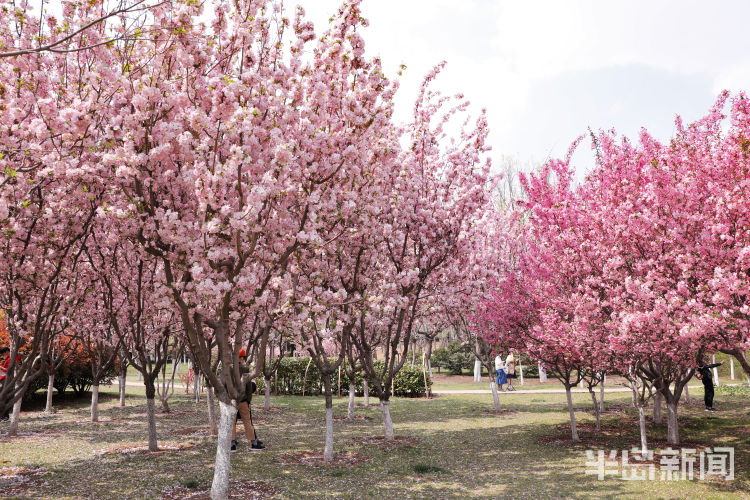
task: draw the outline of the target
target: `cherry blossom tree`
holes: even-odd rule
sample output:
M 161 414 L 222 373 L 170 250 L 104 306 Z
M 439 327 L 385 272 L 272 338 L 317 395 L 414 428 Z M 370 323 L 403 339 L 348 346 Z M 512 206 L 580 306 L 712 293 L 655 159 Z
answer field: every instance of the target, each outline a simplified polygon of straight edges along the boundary
M 400 169 L 391 180 L 393 193 L 387 201 L 379 248 L 384 257 L 382 267 L 383 285 L 380 291 L 366 293 L 377 302 L 361 313 L 359 322 L 352 336 L 365 375 L 380 400 L 386 441 L 394 438 L 389 406 L 393 379 L 406 360 L 414 326 L 419 319 L 420 303 L 433 280 L 442 272 L 452 272 L 459 261 L 458 257 L 469 250 L 476 222 L 491 205 L 489 198 L 489 161 L 485 159 L 487 127 L 484 114 L 480 115 L 473 127 L 468 125 L 468 119 L 455 135 L 449 135 L 448 124 L 458 115 L 464 114 L 468 105 L 460 95 L 454 100 L 428 88 L 440 70 L 439 66 L 425 78 L 415 105 L 413 121 L 406 128 L 410 145 L 399 156 Z M 378 369 L 373 361 L 374 349 L 382 347 L 383 361 L 382 368 Z

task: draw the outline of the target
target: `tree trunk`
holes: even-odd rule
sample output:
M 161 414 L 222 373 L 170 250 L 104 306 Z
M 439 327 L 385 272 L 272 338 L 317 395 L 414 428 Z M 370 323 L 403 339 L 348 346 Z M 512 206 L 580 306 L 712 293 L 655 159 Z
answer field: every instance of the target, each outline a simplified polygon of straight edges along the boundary
M 600 384 L 599 410 L 600 412 L 604 412 L 605 410 L 604 400 L 606 375 L 604 375 Z
M 54 381 L 55 377 L 53 373 L 48 376 L 48 386 L 46 398 L 45 413 L 52 413 L 52 399 L 54 387 Z
M 641 451 L 644 455 L 648 452 L 646 429 L 646 422 L 645 413 L 643 405 L 638 405 L 639 419 L 639 424 L 641 444 Z
M 325 436 L 324 457 L 324 461 L 329 462 L 334 459 L 334 447 L 333 424 L 332 399 L 332 387 L 331 374 L 329 373 L 321 376 L 324 385 L 325 407 Z
M 271 377 L 264 377 L 264 410 L 269 411 L 271 407 L 270 405 Z
M 194 392 L 195 404 L 198 404 L 200 400 L 200 394 L 201 390 L 200 388 L 201 382 L 201 378 L 198 373 L 198 372 L 194 370 L 194 389 L 193 387 Z
M 363 381 L 363 387 L 364 405 L 365 407 L 369 407 L 369 386 L 366 377 Z
M 394 434 L 393 425 L 390 413 L 390 401 L 381 399 L 380 402 L 381 410 L 383 417 L 384 432 L 386 441 L 394 441 Z
M 523 366 L 521 358 L 521 357 L 519 354 L 518 364 L 520 380 L 520 385 L 523 386 L 524 384 Z
M 427 371 L 428 371 L 430 379 L 434 376 L 433 375 L 431 367 L 431 356 L 433 348 L 433 339 L 428 339 L 426 349 L 425 355 Z
M 677 407 L 677 401 L 671 403 L 667 401 L 667 424 L 668 444 L 673 445 L 679 445 L 679 432 L 678 428 Z
M 546 383 L 548 379 L 547 378 L 546 370 L 544 366 L 541 362 L 538 362 L 539 378 L 540 383 Z
M 10 425 L 8 433 L 8 436 L 15 436 L 17 435 L 20 416 L 20 412 L 23 396 L 14 403 L 12 411 Z
M 654 424 L 659 424 L 659 425 L 663 424 L 662 411 L 662 403 L 663 397 L 660 391 L 655 393 L 654 398 L 654 403 L 653 420 Z
M 713 371 L 714 385 L 718 387 L 720 384 L 718 372 L 718 368 L 714 366 Z M 716 362 L 716 358 L 714 353 L 714 355 L 712 355 L 712 364 Z
M 213 436 L 218 434 L 217 422 L 215 410 L 213 389 L 210 385 L 206 388 L 207 390 L 207 397 L 208 411 L 209 423 L 210 431 Z
M 475 359 L 474 364 L 474 382 L 481 382 L 481 369 L 482 367 L 481 362 L 479 359 Z
M 495 411 L 499 412 L 501 411 L 501 407 L 499 398 L 498 394 L 497 385 L 495 381 L 492 381 L 490 384 L 492 393 Z
M 119 380 L 119 407 L 125 407 L 126 385 L 126 380 L 127 382 L 126 376 L 127 372 L 125 369 L 118 378 Z
M 160 400 L 162 407 L 162 411 L 165 413 L 170 413 L 170 408 L 168 404 L 168 397 L 162 397 L 164 398 L 160 398 Z
M 353 380 L 349 383 L 349 391 L 348 410 L 347 419 L 354 419 L 355 399 L 355 384 Z
M 148 434 L 148 447 L 149 451 L 154 452 L 158 450 L 157 434 L 155 416 L 155 402 L 153 397 L 147 399 L 147 412 Z
M 99 409 L 98 405 L 99 397 L 99 385 L 97 384 L 92 386 L 91 407 L 90 406 L 91 422 L 99 422 Z
M 228 495 L 230 472 L 230 451 L 232 432 L 232 427 L 234 426 L 237 409 L 234 405 L 221 401 L 219 402 L 220 412 L 220 419 L 214 473 L 210 496 L 212 500 L 226 500 Z M 208 387 L 209 400 L 213 403 L 213 393 L 212 388 Z M 212 409 L 209 413 L 213 413 Z
M 571 388 L 570 384 L 565 386 L 568 407 L 570 418 L 571 424 L 571 428 L 572 440 L 575 442 L 580 442 L 580 439 L 578 435 L 576 424 L 575 416 L 572 399 Z
M 735 380 L 734 363 L 734 358 L 732 357 L 730 357 L 730 378 L 731 380 Z
M 686 383 L 684 387 L 685 402 L 689 404 L 690 402 L 691 404 L 691 398 L 689 392 L 688 384 Z
M 590 395 L 592 399 L 596 420 L 596 431 L 600 431 L 601 429 L 600 414 L 600 410 L 596 395 L 593 388 L 589 388 Z

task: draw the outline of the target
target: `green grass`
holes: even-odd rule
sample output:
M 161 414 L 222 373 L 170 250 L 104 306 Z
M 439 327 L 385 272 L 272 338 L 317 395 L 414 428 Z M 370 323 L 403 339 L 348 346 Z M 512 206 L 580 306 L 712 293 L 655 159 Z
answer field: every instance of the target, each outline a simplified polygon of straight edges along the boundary
M 586 473 L 586 448 L 623 449 L 638 444 L 637 414 L 629 405 L 628 393 L 607 394 L 607 405 L 615 411 L 603 415 L 605 433 L 597 434 L 590 428 L 593 421 L 588 394 L 574 394 L 583 445 L 570 443 L 564 394 L 506 394 L 501 401 L 507 412 L 493 414 L 491 395 L 455 395 L 430 399 L 395 399 L 391 407 L 396 434 L 418 439 L 417 444 L 389 449 L 373 444 L 360 444 L 354 439 L 383 434 L 379 409 L 358 407 L 355 412 L 372 420 L 335 423 L 336 452 L 355 452 L 367 460 L 356 465 L 317 467 L 284 463 L 282 455 L 295 451 L 323 450 L 324 409 L 322 397 L 273 397 L 272 404 L 278 411 L 263 412 L 262 401 L 252 401 L 258 434 L 268 447 L 264 452 L 251 452 L 243 436 L 237 453 L 232 455 L 232 479 L 262 481 L 279 490 L 277 498 L 639 498 L 750 498 L 750 407 L 747 394 L 717 395 L 716 405 L 723 411 L 709 416 L 697 403 L 680 408 L 682 439 L 714 446 L 735 446 L 737 480 L 730 482 L 717 481 L 637 482 L 608 476 L 603 482 Z M 40 433 L 10 440 L 0 439 L 2 466 L 45 467 L 46 471 L 25 494 L 32 498 L 158 498 L 165 487 L 181 486 L 199 490 L 210 486 L 215 450 L 215 439 L 207 436 L 185 437 L 172 432 L 187 427 L 206 426 L 205 394 L 197 407 L 190 396 L 179 393 L 170 402 L 173 413 L 157 415 L 160 440 L 194 442 L 195 448 L 153 455 L 95 454 L 97 450 L 119 443 L 146 441 L 145 405 L 142 388 L 128 386 L 127 407 L 117 407 L 116 386 L 102 389 L 101 424 L 88 423 L 88 399 L 58 403 L 58 413 L 49 415 L 30 410 L 22 413 L 19 431 Z M 665 427 L 649 425 L 649 439 L 664 439 Z M 334 415 L 346 415 L 346 398 L 334 399 Z M 701 391 L 692 391 L 694 400 L 702 397 Z

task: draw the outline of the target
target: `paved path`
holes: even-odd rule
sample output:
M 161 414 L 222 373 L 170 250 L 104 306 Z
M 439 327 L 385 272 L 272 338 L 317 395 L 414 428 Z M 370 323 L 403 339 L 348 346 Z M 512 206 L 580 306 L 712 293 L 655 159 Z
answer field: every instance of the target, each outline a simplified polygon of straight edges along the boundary
M 565 389 L 538 389 L 527 390 L 522 389 L 513 391 L 498 392 L 499 395 L 524 394 L 565 394 Z M 484 390 L 478 389 L 467 389 L 463 390 L 433 390 L 432 395 L 450 395 L 473 394 L 490 394 L 493 392 L 488 389 Z M 624 387 L 605 388 L 605 393 L 623 393 L 631 392 L 631 389 Z M 126 386 L 143 386 L 143 382 L 126 381 Z M 588 394 L 588 389 L 575 388 L 570 391 L 576 393 L 584 393 Z M 186 387 L 182 384 L 175 383 L 175 389 L 183 389 Z M 700 389 L 703 385 L 691 385 L 688 389 Z M 721 384 L 733 386 L 744 384 L 731 383 L 733 384 Z M 594 392 L 599 393 L 600 389 L 597 387 Z M 117 385 L 116 381 L 113 385 Z
M 499 395 L 526 394 L 565 394 L 565 389 L 548 389 L 526 390 L 521 389 L 521 390 L 498 392 Z M 491 394 L 492 390 L 465 389 L 467 390 L 433 390 L 431 394 L 438 395 L 469 394 Z M 631 392 L 630 388 L 621 387 L 615 388 L 605 388 L 605 393 L 614 393 Z M 588 389 L 573 388 L 570 392 L 577 393 L 588 393 Z M 702 385 L 696 385 L 692 386 L 689 386 L 689 389 L 697 389 L 702 388 Z M 593 391 L 598 394 L 600 390 L 598 387 Z M 736 385 L 734 384 L 725 384 L 728 385 Z

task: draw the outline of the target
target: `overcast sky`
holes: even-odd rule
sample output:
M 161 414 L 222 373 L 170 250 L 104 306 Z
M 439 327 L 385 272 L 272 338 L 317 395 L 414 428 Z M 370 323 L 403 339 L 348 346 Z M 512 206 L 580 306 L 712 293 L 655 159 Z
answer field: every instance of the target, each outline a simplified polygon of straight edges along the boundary
M 444 59 L 449 63 L 437 83 L 448 92 L 462 91 L 477 108 L 488 108 L 494 161 L 504 155 L 516 157 L 522 163 L 542 161 L 549 156 L 563 156 L 573 140 L 588 129 L 610 129 L 634 137 L 642 126 L 664 140 L 673 134 L 676 113 L 689 122 L 704 115 L 722 89 L 736 91 L 748 88 L 750 80 L 750 56 L 746 33 L 750 10 L 750 1 L 681 1 L 467 0 L 364 0 L 363 11 L 371 23 L 364 33 L 368 54 L 381 56 L 387 73 L 393 77 L 402 61 L 408 66 L 397 103 L 398 117 L 407 118 L 421 79 L 432 66 Z M 336 0 L 297 0 L 320 31 L 340 3 Z M 588 143 L 583 144 L 574 158 L 581 177 L 594 164 Z

